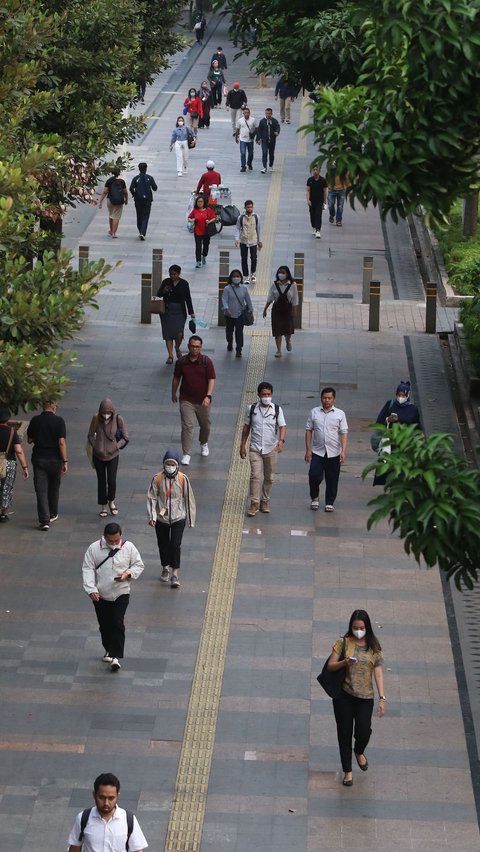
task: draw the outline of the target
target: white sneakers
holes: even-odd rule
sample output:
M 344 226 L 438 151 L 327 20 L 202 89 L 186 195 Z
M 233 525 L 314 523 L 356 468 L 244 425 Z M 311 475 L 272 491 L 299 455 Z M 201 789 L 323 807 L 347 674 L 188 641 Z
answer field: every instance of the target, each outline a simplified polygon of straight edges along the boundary
M 209 456 L 209 450 L 208 443 L 204 443 L 206 444 L 201 445 L 201 456 L 205 457 Z
M 185 454 L 182 456 L 181 463 L 181 464 L 185 465 L 189 465 L 190 463 L 191 456 L 189 454 Z
M 315 236 L 317 239 L 321 239 L 321 234 L 320 230 L 318 230 L 315 232 Z
M 205 457 L 209 457 L 209 450 L 208 443 L 204 443 L 206 444 L 201 445 L 201 456 Z M 181 465 L 189 465 L 191 460 L 191 455 L 185 453 L 181 459 Z

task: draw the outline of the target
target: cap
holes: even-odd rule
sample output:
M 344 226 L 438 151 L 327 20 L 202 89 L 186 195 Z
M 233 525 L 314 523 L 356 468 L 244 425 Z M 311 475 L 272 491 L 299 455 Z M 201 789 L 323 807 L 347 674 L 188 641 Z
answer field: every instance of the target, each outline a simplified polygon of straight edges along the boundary
M 239 82 L 234 82 L 233 85 L 234 88 L 239 88 L 240 85 Z
M 211 159 L 206 162 L 206 168 L 209 169 L 213 169 L 215 166 L 215 162 Z
M 176 462 L 178 466 L 180 463 L 180 457 L 178 452 L 174 450 L 168 449 L 164 455 L 163 460 L 163 464 L 167 460 L 177 461 Z

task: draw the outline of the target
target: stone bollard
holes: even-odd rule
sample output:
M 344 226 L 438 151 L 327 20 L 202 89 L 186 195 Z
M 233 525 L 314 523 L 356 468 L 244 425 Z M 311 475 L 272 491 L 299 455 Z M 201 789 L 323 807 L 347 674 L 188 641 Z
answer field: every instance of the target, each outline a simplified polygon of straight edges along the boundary
M 79 261 L 78 265 L 79 271 L 80 273 L 87 264 L 88 264 L 89 260 L 89 246 L 81 245 L 79 247 Z
M 369 310 L 369 331 L 379 331 L 380 319 L 380 280 L 372 280 L 370 283 Z
M 304 252 L 296 252 L 294 256 L 294 265 L 293 276 L 297 286 L 299 302 L 294 319 L 294 329 L 302 329 L 303 298 L 304 286 Z
M 436 334 L 436 319 L 437 297 L 437 286 L 435 282 L 428 282 L 426 285 L 426 317 L 425 332 L 428 334 Z
M 218 291 L 218 327 L 225 327 L 225 317 L 222 305 L 222 296 L 224 288 L 227 284 L 230 270 L 229 268 L 230 264 L 229 257 L 230 252 L 227 250 L 219 250 L 219 268 Z
M 372 279 L 373 273 L 373 257 L 368 256 L 364 256 L 363 261 L 362 295 L 362 304 L 368 304 L 370 296 L 370 283 Z
M 152 298 L 152 275 L 149 273 L 143 273 L 141 276 L 141 324 L 151 324 L 151 311 L 150 307 Z
M 152 253 L 152 292 L 155 297 L 162 282 L 163 274 L 163 249 L 159 248 L 153 248 Z

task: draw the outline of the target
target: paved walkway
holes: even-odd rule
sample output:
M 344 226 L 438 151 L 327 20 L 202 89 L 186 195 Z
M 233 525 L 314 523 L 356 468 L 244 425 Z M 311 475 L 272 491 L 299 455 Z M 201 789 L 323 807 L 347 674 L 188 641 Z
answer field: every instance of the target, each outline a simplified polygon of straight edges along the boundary
M 68 425 L 70 471 L 62 486 L 60 519 L 46 536 L 35 529 L 33 484 L 17 482 L 12 521 L 1 529 L 2 610 L 0 624 L 2 711 L 0 726 L 0 849 L 4 852 L 51 852 L 62 849 L 75 812 L 89 804 L 92 779 L 101 771 L 114 770 L 122 780 L 122 802 L 136 811 L 152 850 L 303 852 L 442 850 L 477 852 L 480 846 L 468 756 L 441 583 L 437 571 L 420 571 L 384 525 L 367 534 L 371 481 L 363 483 L 360 473 L 370 458 L 368 426 L 399 380 L 411 375 L 426 423 L 437 405 L 423 388 L 422 370 L 438 368 L 437 340 L 422 335 L 424 305 L 394 299 L 378 211 L 346 211 L 343 230 L 325 224 L 321 242 L 311 237 L 303 190 L 313 150 L 296 135 L 301 105 L 294 105 L 292 126 L 282 126 L 275 172 L 261 176 L 257 154 L 253 173 L 242 175 L 226 112 L 217 110 L 190 159 L 189 178 L 178 179 L 167 142 L 187 87 L 205 76 L 211 54 L 219 42 L 232 57 L 222 21 L 205 46 L 184 56 L 177 79 L 194 63 L 178 96 L 167 102 L 168 74 L 158 81 L 146 108 L 157 116 L 142 145 L 132 148 L 133 159 L 146 159 L 160 187 L 146 243 L 137 240 L 133 206 L 126 209 L 116 242 L 107 238 L 106 212 L 81 211 L 67 228 L 66 245 L 89 244 L 92 256 L 122 261 L 75 344 L 80 366 L 71 372 L 77 382 L 59 407 Z M 176 593 L 160 584 L 155 538 L 145 521 L 145 490 L 167 446 L 179 446 L 179 413 L 170 400 L 170 375 L 157 323 L 139 325 L 140 272 L 150 269 L 152 247 L 164 247 L 165 265 L 178 260 L 191 284 L 197 313 L 208 322 L 204 350 L 214 358 L 218 374 L 210 458 L 194 455 L 189 472 L 199 505 L 197 528 L 185 534 L 182 589 Z M 100 532 L 94 477 L 84 455 L 86 429 L 100 398 L 111 395 L 130 426 L 131 442 L 121 459 L 118 502 L 126 536 L 137 544 L 147 564 L 127 614 L 127 657 L 118 676 L 105 673 L 92 607 L 81 591 L 80 565 L 85 548 Z M 183 222 L 189 192 L 211 156 L 231 187 L 236 206 L 251 196 L 267 229 L 254 296 L 257 319 L 241 360 L 231 359 L 215 320 L 218 248 L 231 249 L 232 264 L 239 260 L 228 230 L 213 245 L 207 268 L 194 270 L 193 241 Z M 342 788 L 331 703 L 314 679 L 355 607 L 367 608 L 384 647 L 388 716 L 373 722 L 369 773 L 355 772 L 352 790 Z M 272 495 L 272 513 L 247 520 L 244 515 L 248 469 L 237 453 L 243 414 L 263 376 L 271 380 L 288 422 L 287 442 Z M 303 455 L 305 418 L 326 383 L 335 385 L 350 424 L 348 458 L 342 473 L 336 513 L 311 513 Z M 305 252 L 305 329 L 295 334 L 292 354 L 275 361 L 268 325 L 259 316 L 273 268 L 293 260 L 294 251 Z M 367 333 L 366 309 L 360 305 L 362 256 L 372 254 L 385 296 L 380 333 Z M 274 102 L 272 89 L 262 91 L 242 60 L 227 74 L 245 87 L 255 115 Z M 440 311 L 439 324 L 448 329 L 452 313 Z M 454 422 L 449 399 L 443 405 Z

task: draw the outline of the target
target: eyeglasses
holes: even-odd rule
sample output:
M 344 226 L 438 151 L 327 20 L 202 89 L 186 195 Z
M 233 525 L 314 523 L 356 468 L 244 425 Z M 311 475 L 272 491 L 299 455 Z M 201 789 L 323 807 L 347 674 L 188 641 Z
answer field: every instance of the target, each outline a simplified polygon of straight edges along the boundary
M 201 348 L 201 344 L 188 344 L 188 347 L 193 349 L 200 348 Z

